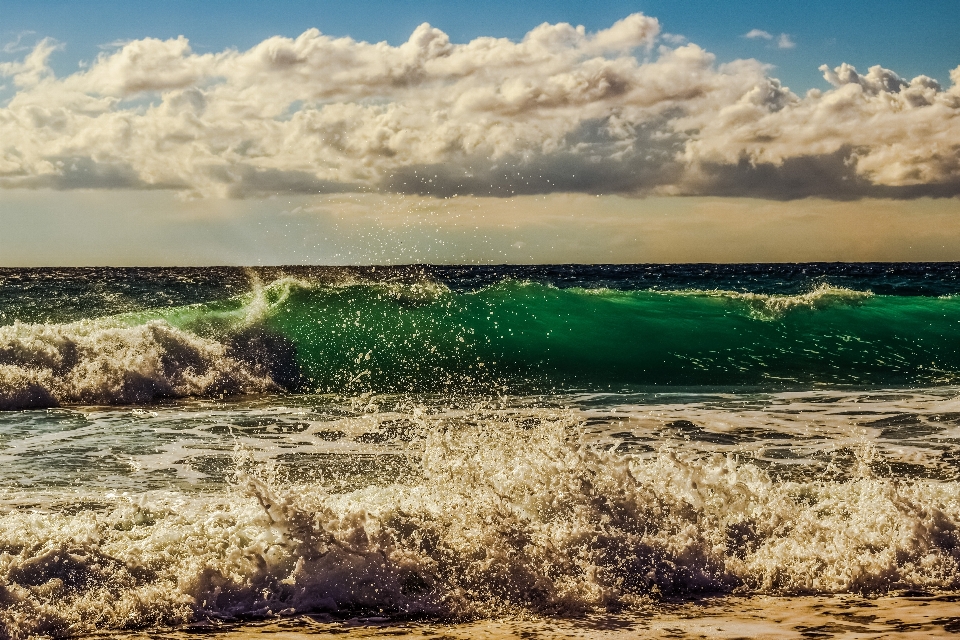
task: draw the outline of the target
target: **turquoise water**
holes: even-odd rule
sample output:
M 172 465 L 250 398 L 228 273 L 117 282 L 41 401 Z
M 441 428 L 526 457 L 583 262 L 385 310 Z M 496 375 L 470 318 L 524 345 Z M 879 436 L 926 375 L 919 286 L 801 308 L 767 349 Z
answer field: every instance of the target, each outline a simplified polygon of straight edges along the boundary
M 75 401 L 125 402 L 130 399 L 259 392 L 344 392 L 500 391 L 513 393 L 620 390 L 654 387 L 745 387 L 776 389 L 851 386 L 952 385 L 960 375 L 960 296 L 881 295 L 818 282 L 800 293 L 762 293 L 699 289 L 629 290 L 580 286 L 561 288 L 551 283 L 507 279 L 471 290 L 455 290 L 440 282 L 325 282 L 285 276 L 267 284 L 253 283 L 247 292 L 207 302 L 122 313 L 58 324 L 15 324 L 0 328 L 0 354 L 9 368 L 0 393 L 8 405 L 38 406 Z M 107 382 L 89 377 L 67 389 L 43 386 L 34 370 L 84 367 L 83 358 L 110 374 L 128 379 Z M 132 341 L 122 357 L 150 342 L 157 358 L 144 370 L 116 370 L 114 347 L 120 334 Z M 207 383 L 179 384 L 185 368 L 209 373 Z M 136 394 L 124 392 L 124 384 L 138 386 Z M 41 386 L 32 393 L 22 385 Z
M 485 382 L 511 387 L 604 389 L 644 385 L 675 386 L 888 385 L 952 383 L 960 373 L 960 297 L 913 297 L 879 296 L 824 285 L 800 295 L 753 294 L 719 291 L 629 291 L 577 288 L 562 289 L 538 283 L 510 281 L 462 294 L 434 287 L 359 285 L 312 288 L 291 284 L 265 318 L 265 326 L 293 342 L 304 377 L 324 391 L 359 388 L 382 391 L 426 390 L 436 385 L 461 385 Z

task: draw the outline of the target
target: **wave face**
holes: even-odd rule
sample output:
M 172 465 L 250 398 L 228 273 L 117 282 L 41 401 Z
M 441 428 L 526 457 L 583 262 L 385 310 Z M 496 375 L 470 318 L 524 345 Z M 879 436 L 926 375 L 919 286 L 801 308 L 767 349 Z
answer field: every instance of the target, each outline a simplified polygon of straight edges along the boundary
M 293 287 L 285 301 L 272 310 L 265 324 L 295 343 L 305 376 L 320 390 L 426 391 L 432 388 L 481 384 L 516 389 L 605 389 L 647 385 L 693 386 L 794 385 L 829 384 L 882 385 L 950 382 L 960 373 L 960 344 L 957 340 L 960 298 L 891 297 L 826 286 L 801 295 L 760 294 L 717 291 L 626 291 L 574 288 L 562 289 L 540 283 L 508 281 L 472 292 L 453 292 L 438 285 L 353 285 L 330 287 Z
M 207 300 L 191 304 L 142 308 L 161 299 L 156 290 L 139 302 L 133 294 L 104 306 L 121 312 L 105 317 L 29 323 L 15 316 L 18 306 L 9 303 L 2 312 L 14 322 L 0 328 L 0 409 L 75 403 L 133 403 L 175 397 L 274 392 L 425 392 L 456 389 L 476 391 L 547 392 L 575 389 L 618 390 L 643 387 L 742 386 L 781 388 L 840 385 L 875 386 L 950 384 L 960 379 L 960 295 L 922 295 L 936 288 L 917 276 L 907 290 L 914 295 L 879 294 L 811 279 L 804 283 L 753 285 L 754 291 L 695 288 L 652 288 L 640 277 L 618 281 L 608 274 L 535 280 L 468 272 L 466 276 L 425 279 L 424 274 L 316 273 L 277 277 L 268 284 L 245 285 L 249 293 L 230 295 L 242 286 L 235 271 L 219 289 L 207 282 Z M 171 301 L 189 301 L 190 284 L 172 285 Z M 66 314 L 93 316 L 103 305 L 87 308 L 80 304 Z M 19 316 L 42 315 L 24 304 Z M 665 284 L 691 284 L 687 275 Z M 59 279 L 52 278 L 46 289 L 55 291 Z M 89 287 L 104 301 L 103 288 Z

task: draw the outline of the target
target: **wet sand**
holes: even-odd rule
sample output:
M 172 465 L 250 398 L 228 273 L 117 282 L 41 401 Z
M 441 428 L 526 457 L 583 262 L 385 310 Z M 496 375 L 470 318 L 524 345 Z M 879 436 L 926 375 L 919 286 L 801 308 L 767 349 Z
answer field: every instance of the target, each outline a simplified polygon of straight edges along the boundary
M 220 640 L 249 640 L 255 638 L 294 640 L 323 636 L 336 636 L 340 638 L 427 638 L 434 640 L 485 638 L 492 640 L 547 638 L 621 639 L 626 638 L 790 639 L 837 638 L 849 639 L 960 638 L 960 594 L 886 597 L 871 599 L 855 597 L 763 597 L 707 599 L 693 603 L 663 604 L 644 612 L 596 615 L 578 618 L 503 619 L 450 624 L 433 621 L 392 621 L 382 618 L 360 618 L 336 621 L 320 616 L 294 616 L 273 620 L 235 624 L 213 623 L 193 625 L 176 630 L 105 634 L 99 637 L 115 640 L 136 640 L 157 639 L 182 640 L 203 636 Z

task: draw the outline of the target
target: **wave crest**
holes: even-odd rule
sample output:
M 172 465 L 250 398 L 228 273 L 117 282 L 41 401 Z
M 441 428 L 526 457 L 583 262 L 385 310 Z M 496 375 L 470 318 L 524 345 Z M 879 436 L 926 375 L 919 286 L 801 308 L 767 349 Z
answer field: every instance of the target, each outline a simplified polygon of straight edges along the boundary
M 808 292 L 794 295 L 729 292 L 708 293 L 707 295 L 715 295 L 746 303 L 751 309 L 755 317 L 762 319 L 777 319 L 789 312 L 798 309 L 806 309 L 815 310 L 843 304 L 855 304 L 873 297 L 873 292 L 856 290 L 824 284 L 820 285 Z

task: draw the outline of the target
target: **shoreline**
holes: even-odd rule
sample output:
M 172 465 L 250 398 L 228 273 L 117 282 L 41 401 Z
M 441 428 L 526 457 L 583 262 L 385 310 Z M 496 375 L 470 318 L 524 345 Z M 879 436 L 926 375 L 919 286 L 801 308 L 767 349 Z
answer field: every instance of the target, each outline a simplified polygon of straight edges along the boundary
M 588 615 L 572 618 L 493 619 L 459 623 L 420 621 L 397 621 L 376 617 L 333 620 L 324 615 L 299 615 L 279 619 L 237 623 L 202 623 L 174 629 L 95 634 L 97 638 L 116 640 L 144 640 L 153 639 L 184 640 L 201 635 L 219 640 L 245 640 L 268 637 L 272 640 L 291 640 L 334 635 L 343 638 L 426 638 L 452 640 L 479 638 L 498 640 L 545 638 L 580 638 L 601 640 L 627 638 L 694 638 L 787 640 L 817 638 L 863 639 L 868 638 L 953 638 L 960 634 L 960 592 L 945 592 L 933 595 L 864 597 L 851 595 L 837 596 L 778 596 L 716 597 L 685 603 L 661 603 L 643 611 Z

